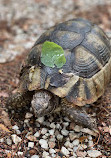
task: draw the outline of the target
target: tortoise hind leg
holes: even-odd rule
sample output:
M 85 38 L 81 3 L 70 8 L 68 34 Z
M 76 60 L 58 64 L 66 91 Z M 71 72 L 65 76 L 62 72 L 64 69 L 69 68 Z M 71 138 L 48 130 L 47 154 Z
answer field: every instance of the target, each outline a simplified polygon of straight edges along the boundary
M 30 91 L 23 93 L 21 93 L 17 92 L 17 93 L 8 98 L 7 103 L 7 108 L 10 109 L 18 110 L 21 109 L 31 103 L 32 95 L 33 97 L 33 92 L 28 92 Z
M 69 117 L 68 118 L 78 124 L 91 129 L 97 129 L 97 125 L 95 119 L 94 119 L 85 111 L 85 107 L 79 107 L 66 101 L 65 99 L 62 99 L 61 104 L 62 110 L 65 115 Z

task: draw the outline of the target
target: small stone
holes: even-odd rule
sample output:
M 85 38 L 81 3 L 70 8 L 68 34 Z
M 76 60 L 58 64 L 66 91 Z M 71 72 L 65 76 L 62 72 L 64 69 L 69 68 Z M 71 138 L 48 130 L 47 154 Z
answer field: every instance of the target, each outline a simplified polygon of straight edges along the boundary
M 37 131 L 34 135 L 35 137 L 39 137 L 40 135 L 41 134 Z
M 87 128 L 83 128 L 82 127 L 81 132 L 86 133 L 90 135 L 97 136 L 97 133 L 92 130 L 91 130 Z
M 46 137 L 48 136 L 44 135 L 42 137 L 44 140 L 48 138 Z
M 89 147 L 93 147 L 93 141 L 89 141 L 88 144 Z
M 75 126 L 74 122 L 71 122 L 69 128 L 70 130 L 74 130 Z
M 72 142 L 73 146 L 78 146 L 79 144 L 79 139 L 76 139 Z
M 17 144 L 20 142 L 21 142 L 22 139 L 15 134 L 12 134 L 11 136 L 14 143 Z
M 4 142 L 4 138 L 1 138 L 0 141 L 2 144 Z
M 58 133 L 57 138 L 59 141 L 62 141 L 63 137 L 63 135 L 59 134 Z
M 12 144 L 12 140 L 8 138 L 6 140 L 8 145 L 11 145 Z
M 68 122 L 72 122 L 68 119 L 70 118 L 64 117 L 64 120 Z
M 32 113 L 27 112 L 25 116 L 26 119 L 30 119 L 33 115 Z
M 48 144 L 49 144 L 49 148 L 54 148 L 55 146 L 55 142 L 49 141 Z
M 87 151 L 88 155 L 88 156 L 93 157 L 94 157 L 94 158 L 102 155 L 102 153 L 100 151 L 96 150 L 89 150 Z
M 71 132 L 70 134 L 69 132 L 69 137 L 71 141 L 72 141 L 77 138 L 78 138 L 78 135 L 73 132 Z
M 28 146 L 29 148 L 33 148 L 34 146 L 34 142 L 28 142 Z
M 54 135 L 54 129 L 50 130 L 49 131 L 50 135 Z
M 50 128 L 51 128 L 55 129 L 55 125 L 56 124 L 52 123 L 50 124 Z
M 78 157 L 84 157 L 88 154 L 87 153 L 86 151 L 82 152 L 83 151 L 79 151 L 76 153 Z
M 35 155 L 31 156 L 31 158 L 39 158 L 39 156 L 38 155 Z
M 45 151 L 43 153 L 43 157 L 45 157 L 49 155 L 49 153 Z
M 40 139 L 39 141 L 39 145 L 40 144 L 42 148 L 47 149 L 48 149 L 48 145 L 46 140 L 42 139 Z
M 80 132 L 82 128 L 81 126 L 76 125 L 74 128 L 75 133 L 76 132 Z
M 56 158 L 56 154 L 52 154 L 51 156 L 52 158 Z
M 20 130 L 16 130 L 17 135 L 18 134 L 21 134 L 21 131 Z
M 53 149 L 49 149 L 49 153 L 52 154 L 56 153 L 57 152 Z
M 64 146 L 61 148 L 61 152 L 66 156 L 70 155 L 69 154 L 69 152 Z
M 15 125 L 13 126 L 12 127 L 13 130 L 18 130 L 20 128 L 16 125 Z
M 74 153 L 78 150 L 78 146 L 74 146 L 73 150 L 74 152 Z
M 61 132 L 62 135 L 67 136 L 69 133 L 70 132 L 65 129 L 62 129 Z
M 65 144 L 65 147 L 69 148 L 73 148 L 73 144 L 68 141 L 66 142 L 65 142 L 64 146 Z
M 42 135 L 43 133 L 43 135 L 47 133 L 47 129 L 46 128 L 42 128 L 41 133 Z
M 87 149 L 87 145 L 83 144 L 81 144 L 81 146 L 83 150 L 86 149 Z
M 56 128 L 59 129 L 61 129 L 61 125 L 60 124 L 56 124 Z
M 24 153 L 19 151 L 17 152 L 19 156 L 21 155 L 22 157 L 23 154 Z
M 36 119 L 38 122 L 42 124 L 44 121 L 44 117 L 38 117 L 40 118 Z
M 69 122 L 63 122 L 64 127 L 67 127 L 69 124 Z
M 88 137 L 89 140 L 92 140 L 92 136 L 90 134 Z

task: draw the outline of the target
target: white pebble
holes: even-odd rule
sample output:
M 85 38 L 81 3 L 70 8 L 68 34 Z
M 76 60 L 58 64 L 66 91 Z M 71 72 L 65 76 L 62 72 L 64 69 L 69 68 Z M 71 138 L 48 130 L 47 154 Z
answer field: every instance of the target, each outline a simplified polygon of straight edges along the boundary
M 59 141 L 62 141 L 63 137 L 63 135 L 59 134 L 58 133 L 57 138 Z
M 6 140 L 8 145 L 11 145 L 12 144 L 12 140 L 8 138 Z
M 41 133 L 42 135 L 43 133 L 43 135 L 47 133 L 47 129 L 46 128 L 42 128 Z
M 23 155 L 23 152 L 18 151 L 18 153 L 17 151 L 18 155 Z
M 26 119 L 30 119 L 33 115 L 32 113 L 27 112 L 25 116 Z
M 57 152 L 53 149 L 49 149 L 49 153 L 52 154 L 56 153 Z
M 89 156 L 94 158 L 102 155 L 102 153 L 100 151 L 96 150 L 89 150 L 87 151 L 88 155 Z
M 43 153 L 43 157 L 45 157 L 49 155 L 49 153 L 45 151 Z
M 52 158 L 56 158 L 56 154 L 52 154 L 52 156 L 51 154 Z
M 13 126 L 12 127 L 13 130 L 18 130 L 20 128 L 16 125 L 15 125 Z
M 54 135 L 54 129 L 50 130 L 49 131 L 50 135 Z
M 89 135 L 88 138 L 90 140 L 92 140 L 92 136 Z
M 73 148 L 73 144 L 68 141 L 66 142 L 65 142 L 64 146 L 65 144 L 65 147 L 69 148 Z
M 61 125 L 60 124 L 56 124 L 56 128 L 59 129 L 61 129 Z
M 34 135 L 35 137 L 39 137 L 40 135 L 41 134 L 37 131 Z
M 64 117 L 64 120 L 68 122 L 72 122 L 68 119 L 70 118 Z
M 42 148 L 47 149 L 48 149 L 48 144 L 46 140 L 42 139 L 40 139 L 39 141 L 39 145 L 40 144 Z
M 89 147 L 93 147 L 93 141 L 89 141 L 88 144 Z
M 78 146 L 79 144 L 79 139 L 76 139 L 72 142 L 73 146 Z
M 44 121 L 44 117 L 38 117 L 40 118 L 36 119 L 39 123 L 43 123 Z
M 62 129 L 61 132 L 62 135 L 67 136 L 69 133 L 70 132 L 65 129 Z
M 34 146 L 34 142 L 28 142 L 28 146 L 29 148 L 33 148 Z
M 14 143 L 17 144 L 20 142 L 21 142 L 22 139 L 15 134 L 12 134 L 11 136 Z
M 82 128 L 81 126 L 76 125 L 74 128 L 75 133 L 76 132 L 80 132 Z
M 56 124 L 52 123 L 50 124 L 50 128 L 51 128 L 55 129 L 55 125 Z
M 0 141 L 2 144 L 4 142 L 4 138 L 1 138 Z
M 69 122 L 63 122 L 64 127 L 67 127 L 69 124 Z
M 61 151 L 65 156 L 68 156 L 69 155 L 69 151 L 64 147 L 63 148 L 62 146 Z
M 39 158 L 39 156 L 38 155 L 35 155 L 31 156 L 31 158 Z

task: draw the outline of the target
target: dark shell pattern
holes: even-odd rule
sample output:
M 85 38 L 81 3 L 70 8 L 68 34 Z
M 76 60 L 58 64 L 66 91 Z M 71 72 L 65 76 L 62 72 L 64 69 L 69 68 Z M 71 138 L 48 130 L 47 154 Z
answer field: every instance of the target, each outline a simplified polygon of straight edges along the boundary
M 41 35 L 31 50 L 27 58 L 25 67 L 22 68 L 20 87 L 23 90 L 27 90 L 31 91 L 39 89 L 46 89 L 58 96 L 62 98 L 66 97 L 67 100 L 79 106 L 81 106 L 95 102 L 104 92 L 105 88 L 111 77 L 111 49 L 110 42 L 108 38 L 104 32 L 97 25 L 93 24 L 87 20 L 79 18 L 61 23 L 51 28 Z M 56 68 L 51 68 L 46 66 L 41 63 L 41 49 L 42 45 L 45 41 L 49 41 L 54 42 L 61 46 L 64 50 L 65 55 L 66 59 L 66 62 L 61 69 Z

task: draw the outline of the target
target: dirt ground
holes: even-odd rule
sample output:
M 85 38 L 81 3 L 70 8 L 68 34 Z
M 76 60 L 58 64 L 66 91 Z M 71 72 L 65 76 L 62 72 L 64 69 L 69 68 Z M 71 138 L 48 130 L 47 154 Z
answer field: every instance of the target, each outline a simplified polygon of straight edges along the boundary
M 0 12 L 2 12 L 0 18 L 0 78 L 0 139 L 4 137 L 13 133 L 12 126 L 13 124 L 17 124 L 13 118 L 9 118 L 7 111 L 6 104 L 6 100 L 11 94 L 16 92 L 19 81 L 19 74 L 22 63 L 26 56 L 28 52 L 36 40 L 44 30 L 53 25 L 59 22 L 75 17 L 82 17 L 88 19 L 97 24 L 107 32 L 111 32 L 111 0 L 103 2 L 103 4 L 96 4 L 90 5 L 85 1 L 73 0 L 69 2 L 67 0 L 63 1 L 63 0 L 59 1 L 43 0 L 33 0 L 33 2 L 24 2 L 22 3 L 18 1 L 8 0 L 10 1 L 4 0 L 5 1 L 0 0 L 0 8 L 2 8 Z M 111 145 L 111 82 L 110 82 L 105 92 L 104 96 L 96 103 L 98 108 L 97 109 L 97 119 L 99 132 L 100 132 L 98 136 L 95 140 L 95 147 L 103 152 L 103 157 L 110 157 Z M 0 142 L 0 157 L 17 157 L 14 155 L 6 154 L 5 150 L 12 150 L 16 152 L 19 150 L 14 145 L 12 146 L 7 145 L 5 142 Z M 23 10 L 23 15 L 21 14 Z

